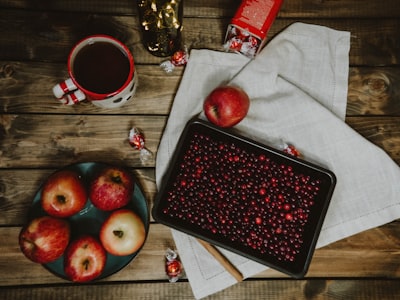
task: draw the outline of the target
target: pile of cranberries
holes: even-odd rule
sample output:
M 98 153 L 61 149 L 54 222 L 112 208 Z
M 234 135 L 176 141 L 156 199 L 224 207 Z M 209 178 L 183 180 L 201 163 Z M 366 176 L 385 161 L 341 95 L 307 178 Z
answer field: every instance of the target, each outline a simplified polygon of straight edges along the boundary
M 185 145 L 175 165 L 175 172 L 165 190 L 161 212 L 171 220 L 175 220 L 180 224 L 217 240 L 257 253 L 262 256 L 273 256 L 276 261 L 292 263 L 300 253 L 304 243 L 308 224 L 314 207 L 320 196 L 322 182 L 319 176 L 313 176 L 313 172 L 307 172 L 303 165 L 273 153 L 227 139 L 222 139 L 206 132 L 194 132 Z

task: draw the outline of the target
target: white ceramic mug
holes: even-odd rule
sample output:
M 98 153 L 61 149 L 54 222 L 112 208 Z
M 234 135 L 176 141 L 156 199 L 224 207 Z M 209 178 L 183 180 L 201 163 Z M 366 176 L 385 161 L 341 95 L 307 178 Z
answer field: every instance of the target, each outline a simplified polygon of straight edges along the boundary
M 68 59 L 68 68 L 69 78 L 53 87 L 53 92 L 56 98 L 62 103 L 68 105 L 76 104 L 86 99 L 97 106 L 105 108 L 114 108 L 122 106 L 130 100 L 136 91 L 137 83 L 137 77 L 133 57 L 126 45 L 112 37 L 104 35 L 94 35 L 86 38 L 77 43 L 70 52 Z

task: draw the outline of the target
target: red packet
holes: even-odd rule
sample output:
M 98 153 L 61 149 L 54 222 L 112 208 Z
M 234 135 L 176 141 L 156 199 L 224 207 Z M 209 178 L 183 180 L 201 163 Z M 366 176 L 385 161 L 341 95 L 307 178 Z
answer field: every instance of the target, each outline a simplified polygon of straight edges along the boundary
M 283 2 L 283 0 L 243 0 L 227 29 L 224 46 L 226 50 L 240 53 L 248 57 L 253 58 L 262 48 L 266 42 L 267 34 L 278 13 Z

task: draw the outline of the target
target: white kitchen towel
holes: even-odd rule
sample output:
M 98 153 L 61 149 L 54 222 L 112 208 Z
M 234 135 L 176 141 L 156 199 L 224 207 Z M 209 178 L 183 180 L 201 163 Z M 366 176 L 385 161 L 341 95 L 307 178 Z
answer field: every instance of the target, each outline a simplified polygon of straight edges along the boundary
M 368 229 L 390 222 L 400 217 L 400 168 L 385 152 L 362 137 L 344 122 L 347 98 L 350 39 L 350 33 L 316 25 L 294 23 L 275 37 L 270 42 L 255 59 L 250 60 L 238 54 L 206 50 L 192 50 L 181 82 L 158 150 L 156 162 L 156 181 L 159 186 L 185 124 L 192 116 L 201 115 L 204 98 L 218 85 L 227 83 L 239 86 L 247 92 L 251 100 L 249 113 L 244 120 L 235 126 L 241 133 L 266 144 L 280 140 L 293 144 L 306 159 L 333 171 L 337 178 L 337 184 L 317 244 L 317 248 Z M 173 230 L 174 239 L 195 297 L 199 299 L 235 284 L 235 279 L 189 235 Z M 267 267 L 227 251 L 220 249 L 237 267 L 246 279 L 266 269 Z

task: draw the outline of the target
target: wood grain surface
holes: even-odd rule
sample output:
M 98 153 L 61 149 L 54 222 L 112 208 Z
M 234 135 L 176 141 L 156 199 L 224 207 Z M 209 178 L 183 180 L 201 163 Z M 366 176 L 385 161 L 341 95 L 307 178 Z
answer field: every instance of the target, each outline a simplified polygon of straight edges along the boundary
M 180 67 L 168 75 L 158 66 L 164 59 L 152 56 L 142 47 L 135 1 L 122 0 L 118 1 L 93 0 L 83 1 L 0 0 L 0 299 L 194 299 L 185 275 L 176 284 L 169 283 L 164 268 L 164 252 L 169 247 L 174 248 L 173 238 L 168 228 L 151 220 L 149 236 L 141 253 L 126 268 L 106 279 L 86 285 L 73 284 L 53 275 L 41 266 L 28 261 L 19 250 L 18 233 L 25 222 L 33 198 L 42 181 L 57 169 L 69 164 L 88 161 L 101 161 L 125 165 L 131 170 L 142 187 L 151 208 L 157 192 L 154 157 L 144 164 L 140 161 L 139 153 L 128 144 L 128 130 L 135 125 L 145 133 L 146 145 L 155 155 L 184 69 Z M 285 1 L 268 35 L 269 40 L 293 22 L 311 23 L 351 32 L 350 66 L 347 104 L 346 123 L 367 139 L 387 152 L 396 163 L 400 164 L 400 7 L 396 0 L 342 0 L 332 1 L 295 0 Z M 268 270 L 207 298 L 216 299 L 400 299 L 400 219 L 380 227 L 372 229 L 316 250 L 307 276 L 301 280 L 294 280 L 274 270 Z M 133 53 L 139 79 L 139 87 L 130 104 L 116 109 L 102 109 L 87 103 L 69 107 L 60 105 L 52 96 L 52 87 L 67 77 L 66 60 L 71 47 L 83 37 L 96 33 L 109 34 L 125 42 Z M 226 29 L 241 0 L 184 0 L 184 42 L 189 49 L 208 49 L 221 50 Z

